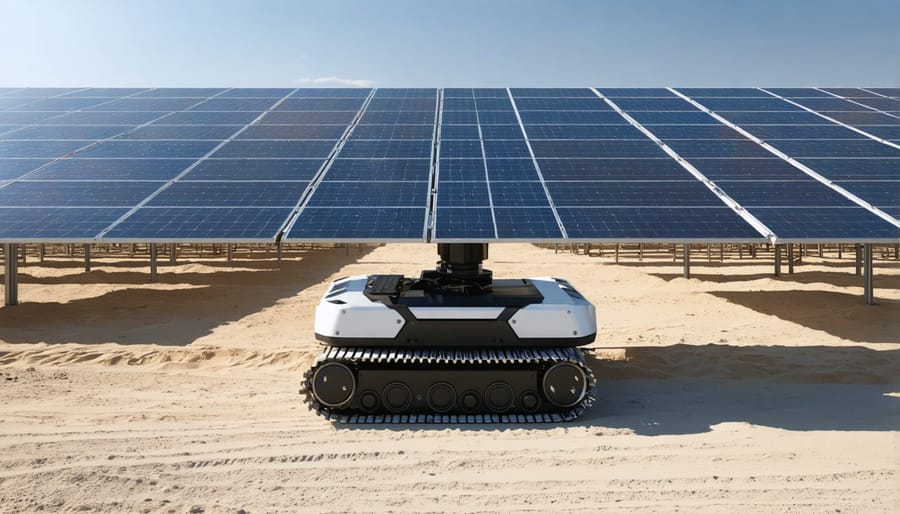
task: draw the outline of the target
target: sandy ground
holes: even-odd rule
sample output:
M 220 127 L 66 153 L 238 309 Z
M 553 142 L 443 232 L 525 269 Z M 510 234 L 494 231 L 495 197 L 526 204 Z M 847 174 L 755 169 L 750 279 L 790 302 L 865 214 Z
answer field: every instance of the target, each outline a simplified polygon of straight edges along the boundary
M 90 274 L 75 260 L 60 260 L 20 268 L 20 306 L 0 310 L 0 512 L 285 512 L 559 511 L 574 512 L 898 512 L 900 500 L 900 262 L 877 261 L 876 306 L 863 305 L 861 279 L 853 275 L 853 262 L 810 258 L 791 275 L 773 278 L 771 262 L 742 260 L 720 265 L 695 256 L 692 280 L 682 279 L 680 264 L 660 256 L 617 266 L 609 258 L 567 254 L 525 245 L 493 245 L 488 265 L 498 277 L 559 275 L 571 280 L 598 308 L 599 333 L 588 354 L 598 379 L 599 402 L 578 422 L 557 426 L 427 426 L 337 427 L 307 411 L 297 395 L 298 376 L 319 351 L 312 335 L 313 308 L 331 279 L 355 273 L 394 272 L 414 274 L 437 259 L 432 245 L 395 245 L 361 250 L 325 249 L 294 256 L 277 271 L 272 261 L 200 259 L 162 268 L 159 284 L 149 284 L 146 263 L 137 259 L 97 260 Z

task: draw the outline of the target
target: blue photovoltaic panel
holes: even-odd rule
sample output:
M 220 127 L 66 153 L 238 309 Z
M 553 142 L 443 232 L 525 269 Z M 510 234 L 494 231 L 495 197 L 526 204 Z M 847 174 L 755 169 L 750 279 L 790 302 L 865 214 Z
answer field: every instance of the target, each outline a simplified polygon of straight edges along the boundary
M 271 98 L 212 98 L 196 105 L 189 110 L 192 111 L 243 111 L 260 112 L 265 111 L 273 107 L 278 100 Z
M 623 97 L 627 98 L 632 97 L 675 97 L 675 94 L 663 88 L 598 88 L 598 91 L 605 96 L 612 98 L 616 98 Z
M 433 125 L 435 118 L 435 112 L 419 111 L 397 112 L 390 112 L 386 111 L 380 112 L 372 112 L 366 111 L 360 119 L 360 125 L 374 124 L 378 125 L 393 124 L 420 124 Z M 474 122 L 474 115 L 471 121 Z
M 866 88 L 867 90 L 872 91 L 878 94 L 896 98 L 900 97 L 900 88 Z
M 18 178 L 44 165 L 51 161 L 48 159 L 12 159 L 0 158 L 0 180 L 10 180 Z
M 426 208 L 313 208 L 307 207 L 301 211 L 286 238 L 287 241 L 299 241 L 368 239 L 377 241 L 409 239 L 422 240 L 424 236 L 424 229 L 426 213 Z
M 706 177 L 713 181 L 726 180 L 802 180 L 810 178 L 804 172 L 782 159 L 771 155 L 767 158 L 751 158 L 747 159 L 729 158 L 715 158 L 693 159 L 689 163 Z
M 34 120 L 40 125 L 125 125 L 134 126 L 146 123 L 161 117 L 167 114 L 166 112 L 105 112 L 83 111 L 59 115 L 51 117 L 42 117 L 41 121 Z M 0 113 L 1 120 L 4 113 Z M 172 116 L 176 116 L 180 113 L 176 113 Z
M 84 158 L 120 158 L 124 157 L 139 158 L 199 158 L 206 154 L 218 144 L 216 141 L 171 141 L 149 140 L 111 140 L 103 142 L 79 152 L 76 156 Z
M 804 111 L 799 111 L 795 112 L 726 112 L 721 116 L 738 125 L 796 125 L 805 124 L 816 125 L 830 125 L 833 123 L 822 117 L 812 113 Z
M 855 204 L 837 192 L 817 181 L 810 179 L 799 181 L 788 181 L 756 182 L 744 181 L 738 182 L 720 181 L 716 184 L 727 194 L 741 205 L 748 208 L 761 207 L 812 207 L 835 206 L 851 206 Z
M 0 208 L 0 217 L 3 221 L 0 225 L 0 242 L 16 242 L 35 241 L 47 242 L 59 239 L 91 240 L 128 211 L 128 209 L 114 208 L 28 208 Z
M 878 142 L 870 140 L 769 140 L 768 143 L 792 157 L 900 157 L 900 150 Z
M 482 125 L 481 130 L 482 138 L 486 140 L 495 139 L 524 139 L 521 127 L 518 125 Z M 443 127 L 441 137 L 443 140 Z M 454 126 L 445 126 L 449 128 Z
M 227 90 L 224 88 L 154 88 L 133 96 L 137 97 L 158 98 L 196 98 L 211 97 Z
M 316 189 L 308 203 L 309 207 L 424 207 L 427 201 L 428 182 L 338 182 L 331 181 L 321 183 Z
M 440 158 L 480 158 L 483 156 L 481 142 L 477 140 L 447 140 L 440 143 Z
M 298 181 L 307 182 L 311 180 L 321 167 L 323 163 L 323 159 L 277 159 L 265 158 L 263 159 L 206 159 L 201 162 L 183 177 L 179 180 L 184 181 L 204 180 L 209 181 L 225 180 L 232 181 Z
M 430 159 L 342 159 L 338 158 L 333 161 L 325 177 L 325 181 L 428 181 L 431 165 Z
M 761 240 L 760 234 L 730 209 L 725 207 L 683 208 L 570 208 L 558 207 L 557 211 L 570 239 L 642 240 L 666 240 L 671 241 L 680 239 L 699 240 L 737 240 L 742 239 Z
M 426 97 L 435 98 L 437 95 L 437 89 L 433 88 L 379 88 L 376 92 L 375 97 L 393 98 L 412 97 Z
M 434 129 L 433 125 L 361 125 L 356 127 L 351 135 L 351 139 L 430 139 L 433 137 Z M 476 140 L 477 138 L 477 126 L 476 128 Z
M 527 158 L 531 156 L 527 145 L 524 140 L 484 140 L 484 154 L 486 158 Z
M 687 140 L 708 139 L 747 139 L 742 135 L 731 127 L 721 124 L 719 125 L 654 125 L 648 128 L 656 137 L 665 141 L 685 139 Z
M 533 160 L 529 158 L 527 159 L 487 159 L 486 162 L 488 178 L 491 181 L 533 181 L 539 179 Z
M 198 207 L 203 206 L 228 207 L 232 206 L 251 207 L 294 207 L 299 201 L 307 186 L 306 182 L 260 183 L 212 182 L 176 182 L 163 190 L 145 205 L 152 207 Z
M 240 125 L 149 125 L 120 136 L 118 139 L 125 139 L 176 140 L 183 139 L 190 140 L 223 140 L 229 138 L 243 127 Z
M 834 158 L 803 158 L 799 161 L 830 180 L 872 180 L 887 179 L 900 180 L 900 159 L 884 159 L 866 158 L 856 159 Z
M 616 105 L 623 110 L 628 111 L 696 111 L 699 110 L 690 103 L 680 98 L 618 98 L 613 100 Z
M 11 98 L 0 98 L 0 110 L 8 109 L 13 108 L 31 103 L 33 99 Z
M 61 157 L 78 149 L 86 145 L 86 141 L 12 141 L 0 140 L 0 158 L 54 158 Z
M 550 207 L 546 193 L 541 183 L 534 181 L 529 182 L 491 182 L 491 199 L 495 207 Z
M 661 158 L 619 159 L 538 159 L 542 174 L 547 181 L 574 181 L 597 180 L 620 181 L 643 180 L 647 181 L 664 180 L 686 180 L 691 177 L 686 170 L 667 156 Z
M 688 159 L 693 158 L 716 157 L 735 157 L 739 158 L 756 157 L 768 158 L 773 155 L 764 148 L 751 140 L 670 140 L 666 143 L 682 157 Z
M 368 88 L 302 88 L 291 94 L 290 97 L 304 97 L 327 98 L 367 98 L 372 90 Z
M 440 138 L 441 140 L 464 139 L 479 139 L 480 135 L 478 126 L 473 124 L 471 125 L 441 125 Z M 509 126 L 517 129 L 521 138 L 521 132 L 518 126 Z M 501 125 L 494 125 L 491 127 L 505 127 Z M 367 127 L 360 127 L 356 130 L 362 129 Z
M 771 97 L 766 93 L 756 88 L 677 88 L 678 91 L 690 97 L 703 97 L 707 98 L 716 97 L 729 97 L 742 98 L 765 97 Z
M 793 99 L 793 101 L 811 109 L 818 111 L 829 111 L 833 112 L 844 111 L 869 111 L 870 109 L 864 106 L 843 99 L 833 98 L 819 98 L 797 99 Z
M 856 240 L 886 239 L 893 240 L 900 238 L 900 229 L 877 217 L 860 207 L 833 207 L 812 209 L 798 208 L 757 208 L 753 210 L 753 215 L 769 227 L 777 227 L 777 236 L 782 239 L 805 239 L 814 240 L 846 238 Z
M 466 110 L 475 110 L 476 108 L 475 100 L 473 96 L 456 98 L 452 97 L 446 97 L 445 94 L 442 105 L 443 110 L 447 111 Z
M 630 125 L 525 125 L 529 139 L 613 139 L 617 140 L 626 139 L 646 139 L 645 135 L 636 128 Z
M 336 141 L 341 138 L 346 129 L 346 125 L 254 125 L 248 127 L 235 138 L 240 139 L 263 140 L 268 139 L 272 140 L 285 139 L 316 139 Z
M 576 98 L 581 97 L 596 98 L 596 95 L 589 88 L 512 88 L 510 91 L 514 97 L 533 98 L 549 97 L 550 98 Z
M 0 111 L 0 124 L 26 125 L 34 123 L 41 124 L 45 120 L 51 123 L 57 123 L 56 118 L 64 113 L 58 112 L 35 112 L 13 111 Z
M 307 158 L 326 158 L 334 148 L 336 141 L 308 140 L 279 141 L 233 140 L 215 152 L 211 157 L 220 158 Z
M 481 111 L 513 111 L 513 106 L 511 102 L 508 98 L 478 98 L 475 100 L 476 110 Z
M 188 112 L 176 112 L 162 118 L 155 122 L 154 125 L 244 125 L 251 122 L 259 116 L 259 113 L 253 112 L 212 112 L 190 111 Z M 154 116 L 152 120 L 160 116 Z
M 516 208 L 495 207 L 493 211 L 496 224 L 498 237 L 504 239 L 553 239 L 562 237 L 558 222 L 550 208 Z
M 278 105 L 274 110 L 282 111 L 358 111 L 364 103 L 364 99 L 360 98 L 288 98 Z
M 716 119 L 703 112 L 697 111 L 673 111 L 665 112 L 643 111 L 631 111 L 628 114 L 639 123 L 643 125 L 718 125 L 719 123 Z
M 857 88 L 824 88 L 824 90 L 829 92 L 840 96 L 852 98 L 856 98 L 879 97 L 876 93 L 874 93 Z
M 628 123 L 622 116 L 613 111 L 520 111 L 520 115 L 524 124 L 618 124 L 627 125 Z M 706 120 L 712 124 L 716 121 L 707 115 L 703 114 Z
M 442 124 L 463 124 L 472 125 L 478 123 L 478 114 L 474 111 L 444 111 L 441 118 Z M 363 116 L 363 120 L 365 120 L 371 115 L 367 114 Z
M 858 124 L 855 128 L 859 129 L 867 133 L 883 139 L 894 140 L 900 139 L 900 124 L 892 126 L 859 125 Z
M 110 102 L 99 104 L 93 107 L 87 108 L 88 111 L 100 111 L 104 112 L 111 111 L 178 111 L 186 109 L 204 100 L 204 98 L 124 98 Z
M 765 140 L 772 139 L 865 139 L 866 137 L 848 128 L 838 125 L 745 125 L 741 127 L 755 136 Z
M 42 87 L 35 87 L 31 88 L 24 88 L 20 90 L 8 92 L 3 96 L 10 97 L 48 97 L 61 95 L 84 89 L 85 88 L 64 88 Z
M 441 182 L 437 190 L 437 204 L 438 208 L 445 207 L 486 207 L 490 206 L 490 198 L 486 182 Z
M 281 98 L 286 96 L 294 90 L 286 88 L 239 88 L 237 89 L 232 89 L 221 94 L 216 98 Z
M 14 108 L 13 110 L 30 111 L 70 111 L 79 110 L 107 102 L 112 99 L 106 98 L 48 98 L 46 99 L 36 100 Z
M 900 111 L 900 100 L 887 98 L 877 97 L 879 98 L 874 98 L 854 99 L 854 100 L 867 106 L 881 111 L 894 112 Z
M 541 111 L 545 110 L 558 111 L 564 111 L 568 110 L 577 111 L 609 111 L 613 109 L 598 97 L 594 96 L 593 98 L 536 98 L 516 97 L 515 99 L 517 110 L 530 110 Z
M 852 125 L 889 125 L 893 126 L 900 125 L 900 119 L 888 115 L 883 113 L 872 111 L 864 112 L 860 111 L 852 112 L 837 112 L 830 111 L 820 113 L 840 122 Z
M 642 141 L 638 140 L 608 141 L 609 140 L 586 141 L 582 140 L 574 141 L 531 140 L 531 146 L 536 157 L 561 157 L 594 158 L 617 157 L 655 157 L 666 156 L 656 143 L 649 140 Z
M 779 98 L 769 97 L 767 98 L 703 98 L 698 100 L 705 108 L 715 111 L 802 111 L 802 108 L 796 106 Z
M 353 120 L 357 113 L 353 111 L 276 111 L 265 114 L 261 119 L 259 123 L 264 124 L 286 124 L 290 125 L 295 124 L 348 124 Z
M 703 206 L 720 206 L 723 202 L 698 181 L 662 182 L 548 182 L 547 186 L 554 203 L 557 207 L 619 207 L 666 206 L 692 207 Z
M 56 140 L 61 139 L 90 140 L 107 139 L 129 130 L 130 126 L 114 125 L 110 126 L 100 125 L 51 125 L 45 126 L 37 125 L 22 128 L 5 134 L 1 138 L 12 140 Z
M 104 240 L 147 241 L 163 241 L 170 240 L 187 241 L 220 240 L 248 240 L 273 241 L 292 212 L 291 208 L 245 208 L 217 207 L 208 208 L 164 207 L 159 208 L 143 207 L 132 214 L 104 236 Z
M 495 239 L 494 223 L 491 208 L 484 208 L 438 207 L 436 211 L 434 236 L 436 240 L 471 239 L 483 240 L 488 239 Z
M 137 204 L 160 187 L 161 184 L 154 182 L 17 182 L 0 189 L 0 207 L 41 207 L 48 206 L 89 207 L 131 207 Z
M 900 207 L 900 180 L 892 181 L 854 181 L 838 182 L 838 185 L 869 203 L 877 207 L 888 207 L 895 208 Z
M 57 161 L 29 176 L 29 180 L 83 180 L 128 181 L 137 180 L 166 181 L 171 180 L 193 163 L 193 159 L 97 159 L 65 158 Z
M 438 163 L 439 179 L 441 182 L 450 181 L 474 181 L 485 180 L 485 168 L 483 159 L 451 159 L 441 158 Z
M 146 88 L 87 88 L 89 89 L 80 90 L 62 95 L 62 97 L 69 98 L 94 98 L 99 97 L 108 98 L 123 97 L 132 95 L 149 90 Z
M 832 96 L 825 92 L 810 88 L 764 88 L 768 91 L 777 95 L 792 98 L 814 98 L 818 97 L 823 98 L 833 98 Z
M 355 140 L 347 141 L 338 155 L 342 158 L 402 158 L 406 159 L 421 158 L 431 158 L 432 140 L 428 140 L 389 140 L 385 141 Z
M 417 97 L 411 98 L 381 98 L 377 96 L 371 100 L 366 108 L 367 112 L 388 111 L 419 111 L 434 112 L 437 108 L 437 104 L 435 98 L 421 98 Z
M 508 98 L 508 91 L 504 88 L 475 88 L 471 90 L 476 99 L 481 98 Z
M 519 123 L 514 111 L 478 111 L 478 122 L 482 125 L 498 124 L 505 125 Z

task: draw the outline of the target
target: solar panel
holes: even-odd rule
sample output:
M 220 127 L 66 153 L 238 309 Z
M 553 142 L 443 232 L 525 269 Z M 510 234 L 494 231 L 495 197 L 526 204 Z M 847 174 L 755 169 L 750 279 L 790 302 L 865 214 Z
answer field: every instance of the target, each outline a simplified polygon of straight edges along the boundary
M 590 88 L 452 88 L 448 89 L 202 88 L 29 88 L 0 90 L 0 207 L 5 223 L 0 229 L 1 241 L 174 241 L 291 241 L 597 241 L 768 240 L 747 221 L 757 218 L 780 240 L 900 240 L 900 228 L 883 218 L 900 214 L 900 150 L 883 140 L 900 140 L 900 121 L 895 89 L 729 88 L 598 88 L 600 96 Z M 732 122 L 775 149 L 775 153 L 731 127 Z M 726 124 L 678 95 L 685 95 L 727 120 Z M 779 156 L 784 154 L 801 162 L 797 167 Z M 624 118 L 608 102 L 628 113 Z M 715 182 L 708 187 L 698 176 Z

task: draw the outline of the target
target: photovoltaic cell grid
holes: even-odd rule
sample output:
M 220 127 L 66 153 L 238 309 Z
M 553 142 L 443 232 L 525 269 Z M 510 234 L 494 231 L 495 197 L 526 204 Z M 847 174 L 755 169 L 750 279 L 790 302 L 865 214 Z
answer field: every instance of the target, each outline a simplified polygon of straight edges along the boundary
M 90 240 L 100 234 L 107 240 L 273 240 L 300 206 L 288 240 L 462 240 L 669 240 L 760 239 L 760 235 L 687 170 L 589 89 L 378 89 L 373 96 L 368 89 L 31 89 L 0 90 L 0 214 L 14 221 L 0 225 L 0 239 L 9 241 Z M 898 215 L 897 89 L 652 89 L 601 88 L 599 92 L 672 149 L 782 238 L 897 240 L 899 230 L 800 169 L 810 170 L 894 217 Z M 801 163 L 797 167 L 702 110 L 709 109 Z M 702 108 L 679 97 L 693 98 Z
M 0 111 L 0 118 L 18 113 L 31 114 L 26 120 L 0 133 L 0 182 L 0 211 L 13 222 L 0 226 L 0 239 L 21 241 L 90 240 L 100 235 L 108 241 L 275 241 L 360 107 L 361 101 L 342 107 L 354 110 L 334 116 L 338 121 L 307 123 L 302 116 L 335 107 L 329 91 L 280 89 L 162 89 L 148 90 L 86 89 L 82 90 L 40 90 L 11 93 L 23 103 Z M 277 113 L 284 117 L 267 124 L 266 117 Z M 52 219 L 52 227 L 41 225 Z

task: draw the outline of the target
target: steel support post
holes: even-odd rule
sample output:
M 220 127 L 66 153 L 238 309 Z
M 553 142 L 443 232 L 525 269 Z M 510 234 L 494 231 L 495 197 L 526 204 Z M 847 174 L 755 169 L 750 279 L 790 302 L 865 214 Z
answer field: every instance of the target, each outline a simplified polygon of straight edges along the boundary
M 788 259 L 788 273 L 793 275 L 794 271 L 794 245 L 789 243 L 787 247 Z
M 85 272 L 91 272 L 91 244 L 84 244 L 83 249 L 84 247 L 84 264 Z
M 864 265 L 865 269 L 864 280 L 864 291 L 865 301 L 867 305 L 874 305 L 873 272 L 873 255 L 874 249 L 872 244 L 864 244 Z
M 157 259 L 158 255 L 157 243 L 150 243 L 150 282 L 154 283 L 158 281 Z
M 277 259 L 277 265 L 279 269 L 281 268 L 282 258 L 282 244 L 280 241 L 276 243 Z
M 176 243 L 172 243 L 170 246 L 170 253 L 169 258 L 170 264 L 176 264 L 177 258 L 177 248 Z
M 774 252 L 775 256 L 774 261 L 775 266 L 774 267 L 774 276 L 780 276 L 781 272 L 781 245 L 775 245 Z
M 228 262 L 232 262 L 233 258 L 233 244 L 229 243 L 226 244 L 227 256 L 227 260 Z
M 4 245 L 5 272 L 4 275 L 5 301 L 5 306 L 13 306 L 18 304 L 18 279 L 17 275 L 18 267 L 18 244 L 10 243 Z
M 861 249 L 861 244 L 855 244 L 855 274 L 860 277 L 861 273 L 862 262 Z
M 690 277 L 690 244 L 686 243 L 683 246 L 683 272 L 684 278 L 689 279 Z

